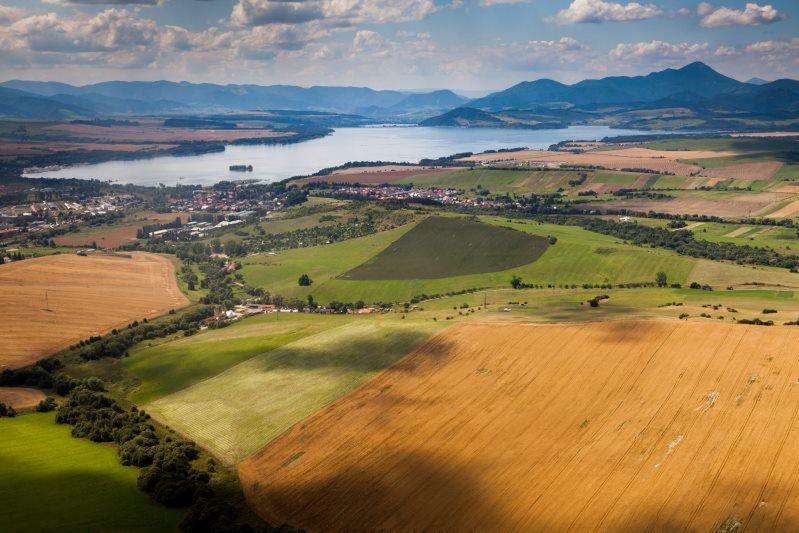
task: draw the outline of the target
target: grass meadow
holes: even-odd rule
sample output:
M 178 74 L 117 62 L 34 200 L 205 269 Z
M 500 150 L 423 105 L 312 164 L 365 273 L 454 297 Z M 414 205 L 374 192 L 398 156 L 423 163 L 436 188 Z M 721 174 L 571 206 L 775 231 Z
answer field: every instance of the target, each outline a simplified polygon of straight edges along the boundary
M 513 274 L 522 277 L 525 282 L 546 284 L 621 283 L 653 281 L 657 271 L 665 271 L 672 282 L 681 283 L 686 280 L 695 263 L 694 259 L 681 256 L 667 250 L 643 248 L 625 244 L 614 238 L 586 231 L 581 228 L 519 221 L 510 222 L 498 217 L 481 217 L 482 221 L 497 225 L 504 225 L 540 237 L 554 236 L 559 240 L 538 259 L 526 265 L 506 270 L 436 279 L 390 280 L 360 280 L 340 279 L 341 275 L 372 258 L 411 228 L 404 227 L 362 238 L 323 246 L 285 251 L 273 257 L 262 255 L 246 258 L 242 272 L 247 283 L 265 288 L 274 294 L 304 298 L 311 293 L 318 302 L 363 300 L 368 303 L 383 301 L 406 301 L 415 295 L 443 293 L 481 287 L 501 288 L 508 286 Z M 297 278 L 306 272 L 315 282 L 309 287 L 298 287 Z
M 323 316 L 300 314 L 264 314 L 236 323 L 224 329 L 207 330 L 198 334 L 150 347 L 142 346 L 134 350 L 129 358 L 123 359 L 123 366 L 141 382 L 128 397 L 135 403 L 146 403 L 175 392 L 218 374 L 256 355 L 270 351 L 300 339 L 343 324 L 349 318 L 345 316 Z
M 38 413 L 0 419 L 0 526 L 0 530 L 7 532 L 57 532 L 70 531 L 93 532 L 122 531 L 175 531 L 183 516 L 181 511 L 169 509 L 153 501 L 136 487 L 137 469 L 122 466 L 113 447 L 71 437 L 69 426 L 54 424 L 54 413 L 42 414 Z
M 347 393 L 368 378 L 401 358 L 443 326 L 443 322 L 399 319 L 395 315 L 382 317 L 361 317 L 351 323 L 313 335 L 256 356 L 214 377 L 145 405 L 147 411 L 228 461 L 237 461 L 256 451 L 294 424 Z

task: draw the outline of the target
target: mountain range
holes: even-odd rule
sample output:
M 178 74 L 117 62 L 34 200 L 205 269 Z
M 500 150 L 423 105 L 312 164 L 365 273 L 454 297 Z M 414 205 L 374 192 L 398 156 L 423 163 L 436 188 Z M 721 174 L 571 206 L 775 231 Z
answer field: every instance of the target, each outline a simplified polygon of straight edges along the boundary
M 504 90 L 471 101 L 448 90 L 417 93 L 356 87 L 229 85 L 165 81 L 145 82 L 112 81 L 76 87 L 65 83 L 14 80 L 0 83 L 0 116 L 34 119 L 62 120 L 71 118 L 137 114 L 196 115 L 255 110 L 314 111 L 362 116 L 374 121 L 394 121 L 435 126 L 480 126 L 536 128 L 565 126 L 577 122 L 601 121 L 608 124 L 669 129 L 727 128 L 737 119 L 758 122 L 790 121 L 799 118 L 799 81 L 785 79 L 769 82 L 759 79 L 742 82 L 721 74 L 701 62 L 696 62 L 679 69 L 668 69 L 643 76 L 618 76 L 586 80 L 570 85 L 547 79 L 523 82 Z
M 3 115 L 30 118 L 67 118 L 78 116 L 151 114 L 203 114 L 230 111 L 281 110 L 318 111 L 380 117 L 404 118 L 409 121 L 417 120 L 420 115 L 431 116 L 460 105 L 468 100 L 446 89 L 427 93 L 416 93 L 355 87 L 304 87 L 285 85 L 272 86 L 199 84 L 166 81 L 138 82 L 113 81 L 83 86 L 74 86 L 57 82 L 11 80 L 0 84 L 0 95 L 6 104 L 0 110 Z M 36 98 L 48 100 L 47 113 L 37 114 L 35 108 L 30 105 Z M 14 113 L 15 106 L 19 106 L 18 112 Z

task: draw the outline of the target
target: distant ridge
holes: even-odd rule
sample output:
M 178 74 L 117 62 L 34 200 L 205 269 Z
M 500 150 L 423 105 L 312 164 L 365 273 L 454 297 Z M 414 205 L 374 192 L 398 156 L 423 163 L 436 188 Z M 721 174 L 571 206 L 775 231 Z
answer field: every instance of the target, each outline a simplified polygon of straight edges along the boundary
M 144 82 L 112 81 L 82 86 L 77 86 L 56 82 L 13 80 L 0 83 L 0 87 L 24 92 L 31 96 L 56 100 L 66 107 L 73 106 L 84 110 L 84 114 L 189 113 L 202 113 L 264 109 L 279 110 L 320 111 L 338 113 L 383 116 L 410 115 L 428 117 L 450 109 L 464 103 L 467 99 L 447 90 L 415 94 L 390 90 L 378 90 L 362 87 L 334 87 L 320 86 L 304 87 L 285 85 L 219 85 L 215 84 L 162 81 Z
M 702 62 L 694 62 L 680 69 L 667 69 L 644 76 L 626 77 L 609 77 L 597 80 L 585 80 L 573 85 L 567 85 L 548 79 L 521 83 L 507 89 L 469 102 L 469 107 L 491 110 L 498 110 L 514 108 L 520 109 L 543 105 L 563 104 L 574 105 L 622 103 L 655 101 L 680 93 L 689 93 L 701 98 L 708 98 L 733 92 L 747 85 L 717 72 Z

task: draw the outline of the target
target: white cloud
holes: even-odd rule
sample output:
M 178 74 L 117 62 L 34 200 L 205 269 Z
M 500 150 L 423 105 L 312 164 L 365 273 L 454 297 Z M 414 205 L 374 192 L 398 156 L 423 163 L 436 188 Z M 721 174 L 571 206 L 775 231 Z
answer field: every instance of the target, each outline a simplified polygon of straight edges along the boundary
M 480 5 L 488 7 L 496 5 L 526 3 L 530 0 L 480 0 Z
M 609 55 L 613 60 L 631 61 L 667 59 L 688 60 L 694 59 L 705 52 L 709 49 L 708 43 L 674 43 L 658 40 L 654 40 L 649 42 L 627 43 L 619 43 L 610 51 Z
M 641 4 L 637 2 L 631 2 L 626 4 L 599 0 L 574 0 L 569 7 L 558 12 L 556 16 L 547 20 L 561 24 L 619 22 L 637 21 L 652 18 L 662 14 L 662 10 L 654 4 Z
M 323 20 L 333 26 L 342 26 L 366 23 L 389 23 L 408 22 L 422 20 L 439 9 L 432 0 L 239 0 L 233 9 L 230 20 L 233 25 L 242 26 L 256 26 L 280 23 L 300 23 L 316 20 Z
M 0 23 L 10 23 L 25 17 L 29 13 L 24 9 L 15 7 L 7 6 L 0 5 Z
M 43 0 L 44 3 L 56 5 L 137 5 L 153 6 L 162 4 L 163 0 Z
M 294 0 L 240 0 L 234 7 L 230 17 L 233 24 L 243 26 L 255 26 L 284 23 L 299 23 L 324 18 L 324 13 L 320 2 L 306 2 Z
M 783 19 L 783 15 L 771 5 L 767 5 L 761 6 L 755 3 L 747 3 L 744 10 L 730 8 L 723 6 L 715 7 L 706 2 L 701 2 L 697 9 L 697 13 L 700 18 L 699 24 L 703 27 L 710 28 L 738 25 L 758 25 L 774 23 Z

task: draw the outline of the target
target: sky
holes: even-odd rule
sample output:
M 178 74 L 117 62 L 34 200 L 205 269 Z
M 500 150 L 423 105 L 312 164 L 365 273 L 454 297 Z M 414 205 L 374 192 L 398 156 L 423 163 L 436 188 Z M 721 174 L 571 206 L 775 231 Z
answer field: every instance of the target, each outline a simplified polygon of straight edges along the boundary
M 799 78 L 799 1 L 775 0 L 770 3 L 717 0 L 713 3 L 682 0 L 643 2 L 591 0 L 0 0 L 0 80 L 15 79 L 59 81 L 80 85 L 109 80 L 166 80 L 190 82 L 365 86 L 381 89 L 419 90 L 447 88 L 471 95 L 505 88 L 521 81 L 549 78 L 567 83 L 613 75 L 635 75 L 702 60 L 722 73 L 744 81 L 756 76 L 764 79 Z

